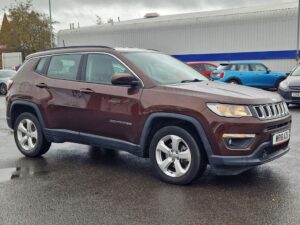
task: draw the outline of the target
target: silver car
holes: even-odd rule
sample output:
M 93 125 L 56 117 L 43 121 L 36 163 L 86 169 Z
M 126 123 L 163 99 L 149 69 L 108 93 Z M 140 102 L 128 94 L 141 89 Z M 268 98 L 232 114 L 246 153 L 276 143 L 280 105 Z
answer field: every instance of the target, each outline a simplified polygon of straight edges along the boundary
M 0 70 L 0 94 L 2 95 L 6 95 L 7 91 L 7 83 L 10 78 L 16 74 L 16 71 L 12 70 Z

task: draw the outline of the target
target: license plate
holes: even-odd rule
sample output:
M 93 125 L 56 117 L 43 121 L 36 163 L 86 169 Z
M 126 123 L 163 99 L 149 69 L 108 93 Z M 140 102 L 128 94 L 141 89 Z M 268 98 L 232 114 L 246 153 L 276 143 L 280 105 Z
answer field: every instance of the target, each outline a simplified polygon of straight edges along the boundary
M 300 92 L 292 92 L 292 97 L 300 97 Z
M 286 130 L 288 131 L 281 132 L 273 135 L 273 145 L 276 145 L 281 144 L 288 141 L 290 138 L 290 130 Z

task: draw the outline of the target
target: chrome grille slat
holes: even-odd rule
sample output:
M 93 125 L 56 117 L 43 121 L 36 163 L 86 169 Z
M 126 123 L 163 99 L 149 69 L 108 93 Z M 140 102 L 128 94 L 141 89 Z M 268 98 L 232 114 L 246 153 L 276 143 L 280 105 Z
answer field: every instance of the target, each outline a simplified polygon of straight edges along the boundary
M 287 106 L 286 103 L 282 102 L 278 103 L 259 105 L 253 106 L 253 108 L 256 113 L 256 115 L 259 119 L 264 120 L 279 118 L 283 117 L 289 114 L 289 111 Z

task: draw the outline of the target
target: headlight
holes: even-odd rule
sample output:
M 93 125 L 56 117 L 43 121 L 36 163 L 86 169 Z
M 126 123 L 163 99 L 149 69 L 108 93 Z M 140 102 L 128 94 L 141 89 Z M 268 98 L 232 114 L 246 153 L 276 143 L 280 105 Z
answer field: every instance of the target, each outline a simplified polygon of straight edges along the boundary
M 210 110 L 216 114 L 220 116 L 227 117 L 248 117 L 252 116 L 252 114 L 248 106 L 238 105 L 221 104 L 217 103 L 208 103 L 207 105 Z
M 288 88 L 288 87 L 287 83 L 283 81 L 282 83 L 281 81 L 279 88 L 283 90 L 287 90 Z

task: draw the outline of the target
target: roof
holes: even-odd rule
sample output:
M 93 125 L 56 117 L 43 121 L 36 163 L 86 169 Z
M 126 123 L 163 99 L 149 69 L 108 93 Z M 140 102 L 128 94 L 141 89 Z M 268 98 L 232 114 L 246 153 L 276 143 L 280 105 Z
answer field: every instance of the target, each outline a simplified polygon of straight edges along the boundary
M 238 64 L 263 64 L 260 62 L 256 62 L 252 61 L 246 62 L 248 61 L 245 61 L 241 62 L 233 62 L 221 63 L 221 65 L 225 65 Z
M 68 46 L 64 47 L 61 47 L 48 49 L 44 50 L 31 54 L 26 57 L 26 59 L 30 59 L 30 58 L 43 56 L 48 55 L 58 54 L 67 53 L 86 52 L 110 52 L 114 51 L 123 52 L 145 52 L 145 51 L 149 52 L 153 52 L 156 50 L 151 50 L 135 48 L 114 48 L 106 46 Z
M 216 17 L 235 15 L 247 14 L 270 11 L 275 11 L 287 9 L 297 9 L 299 4 L 295 1 L 292 2 L 272 4 L 257 6 L 237 8 L 203 11 L 191 13 L 179 14 L 169 15 L 152 18 L 143 18 L 124 21 L 116 22 L 112 25 L 113 24 L 108 24 L 88 26 L 70 30 L 69 29 L 62 30 L 58 32 L 65 31 L 88 30 L 96 28 L 113 27 L 127 25 L 142 24 L 155 23 L 173 21 L 180 20 L 193 19 L 197 18 L 199 19 L 211 17 L 213 18 Z

